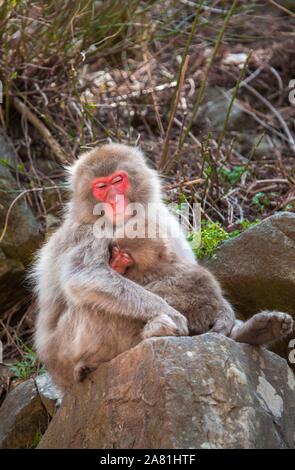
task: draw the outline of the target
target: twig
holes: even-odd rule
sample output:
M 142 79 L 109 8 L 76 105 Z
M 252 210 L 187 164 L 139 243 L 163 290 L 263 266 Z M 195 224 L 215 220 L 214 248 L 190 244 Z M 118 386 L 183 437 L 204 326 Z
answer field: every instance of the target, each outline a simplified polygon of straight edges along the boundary
M 270 183 L 283 184 L 289 184 L 289 181 L 287 179 L 279 178 L 273 178 L 275 179 L 270 179 L 258 180 L 251 185 L 250 187 L 256 186 L 258 184 L 266 184 Z
M 279 4 L 275 1 L 273 0 L 269 0 L 270 3 L 274 5 L 278 8 L 291 16 L 295 17 L 295 13 L 294 13 L 288 9 L 283 6 Z
M 188 65 L 189 60 L 189 56 L 187 55 L 182 66 L 179 82 L 177 89 L 177 91 L 173 105 L 173 106 L 170 117 L 163 147 L 163 150 L 160 158 L 159 169 L 163 169 L 167 160 L 167 154 L 168 152 L 170 135 L 178 105 L 182 90 L 185 76 Z
M 170 171 L 178 155 L 178 154 L 177 150 L 169 161 L 168 164 L 165 169 L 167 171 L 166 172 Z M 194 135 L 191 131 L 189 131 L 188 135 L 197 146 L 201 149 L 202 149 L 202 145 L 201 143 Z M 174 121 L 175 123 L 180 129 L 185 130 L 186 130 L 186 126 L 184 126 L 175 116 Z M 196 164 L 201 171 L 201 164 L 198 162 L 200 161 L 196 161 Z
M 196 143 L 199 148 L 202 148 L 202 144 L 201 143 L 194 135 L 191 131 L 189 131 L 188 136 L 192 139 L 194 143 Z M 182 126 L 185 131 L 186 129 L 186 127 L 182 125 L 182 124 L 175 116 L 174 121 L 175 123 L 178 127 L 182 128 Z
M 233 14 L 238 0 L 234 0 L 231 6 L 230 10 L 228 10 L 227 14 L 222 27 L 219 33 L 211 56 L 207 67 L 206 68 L 205 72 L 197 98 L 196 102 L 194 106 L 193 111 L 185 132 L 183 136 L 181 137 L 179 145 L 179 151 L 183 147 L 189 132 L 196 117 L 198 113 L 207 85 L 209 73 L 214 62 L 225 32 L 231 17 Z
M 185 75 L 188 64 L 189 58 L 189 49 L 196 31 L 196 29 L 199 24 L 200 16 L 201 12 L 201 8 L 203 4 L 203 0 L 198 6 L 195 11 L 193 23 L 182 54 L 181 63 L 177 75 L 177 84 L 176 89 L 172 97 L 172 105 L 170 111 L 170 116 L 166 135 L 161 156 L 160 158 L 159 169 L 163 169 L 166 163 L 169 144 L 169 139 L 177 108 L 180 97 L 181 90 L 183 86 L 184 80 Z M 181 136 L 183 131 L 183 127 L 181 127 Z
M 17 350 L 20 355 L 23 356 L 23 352 L 19 347 L 11 334 L 9 330 L 6 326 L 2 320 L 0 320 L 0 323 L 7 337 L 11 342 Z
M 187 187 L 192 186 L 196 184 L 202 184 L 204 181 L 204 179 L 200 178 L 199 178 L 192 180 L 188 181 L 184 181 L 180 182 L 170 185 L 164 186 L 165 191 L 166 190 L 171 190 L 180 187 Z
M 153 87 L 153 83 L 151 70 L 151 66 L 150 62 L 148 58 L 148 37 L 147 30 L 145 30 L 144 35 L 144 49 L 143 54 L 144 62 L 146 65 L 149 81 L 152 86 Z M 151 95 L 153 103 L 156 118 L 159 130 L 162 138 L 163 138 L 164 134 L 164 130 L 161 119 L 159 111 L 159 107 L 157 97 L 155 92 L 154 89 L 152 89 Z
M 48 189 L 56 189 L 59 187 L 57 186 L 53 186 L 51 187 L 39 188 L 35 188 L 27 189 L 25 190 L 16 197 L 12 202 L 7 211 L 5 219 L 4 226 L 2 233 L 0 237 L 0 244 L 1 244 L 4 238 L 7 231 L 9 218 L 11 211 L 15 204 L 21 197 L 30 192 L 35 191 L 42 191 Z
M 205 10 L 215 13 L 224 14 L 228 12 L 228 10 L 223 10 L 219 8 L 210 7 L 205 5 L 201 5 L 201 7 L 204 11 Z M 198 6 L 198 4 L 193 2 L 189 0 L 180 0 L 181 2 L 182 3 L 189 6 L 196 7 Z
M 245 113 L 249 115 L 255 120 L 263 127 L 269 130 L 273 133 L 277 135 L 283 140 L 290 143 L 289 139 L 275 128 L 265 122 L 256 115 L 254 111 L 247 106 L 244 102 L 239 99 L 237 99 L 235 103 L 235 105 L 245 112 Z M 226 91 L 222 90 L 222 94 L 229 100 L 231 99 L 228 95 Z
M 21 101 L 18 97 L 13 97 L 13 103 L 18 112 L 32 124 L 39 132 L 43 138 L 47 143 L 50 147 L 59 162 L 63 164 L 69 162 L 66 155 L 58 143 L 51 134 L 47 128 L 33 112 L 29 109 L 25 103 Z
M 295 142 L 292 134 L 286 122 L 282 116 L 272 104 L 253 87 L 250 85 L 243 83 L 245 84 L 241 84 L 241 86 L 245 87 L 261 101 L 267 106 L 276 117 L 280 123 L 285 133 L 291 148 L 294 153 L 295 153 Z
M 217 144 L 218 146 L 218 150 L 219 150 L 227 130 L 230 117 L 232 109 L 234 105 L 235 100 L 236 100 L 239 89 L 241 85 L 247 69 L 252 52 L 252 50 L 251 50 L 248 55 L 241 71 L 235 86 L 230 103 L 229 104 L 225 119 L 223 125 L 223 127 L 219 135 Z

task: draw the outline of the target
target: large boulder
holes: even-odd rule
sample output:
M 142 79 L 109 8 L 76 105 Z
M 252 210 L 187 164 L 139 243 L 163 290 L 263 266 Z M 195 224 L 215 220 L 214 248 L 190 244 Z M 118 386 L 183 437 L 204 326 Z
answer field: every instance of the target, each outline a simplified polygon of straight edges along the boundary
M 113 360 L 100 366 L 98 370 L 82 383 L 75 386 L 65 397 L 61 406 L 40 443 L 38 448 L 148 448 L 152 449 L 177 448 L 280 448 L 295 447 L 295 382 L 293 373 L 284 359 L 266 350 L 238 343 L 216 334 L 206 334 L 196 337 L 171 337 L 146 340 Z
M 295 213 L 282 212 L 272 216 L 244 232 L 236 238 L 223 243 L 211 259 L 206 262 L 206 266 L 214 273 L 220 282 L 228 299 L 233 303 L 240 318 L 245 320 L 261 310 L 267 309 L 283 311 L 291 314 L 295 317 Z M 288 348 L 289 338 L 287 340 L 276 345 L 274 350 L 288 358 Z
M 56 406 L 60 403 L 61 397 L 61 393 L 54 385 L 51 380 L 50 376 L 46 373 L 39 376 L 34 379 L 29 379 L 16 386 L 6 397 L 0 409 L 0 449 L 7 449 L 28 448 L 35 447 L 38 443 L 42 435 L 45 431 L 51 418 L 56 410 Z
M 26 203 L 24 198 L 20 198 L 12 207 L 5 232 L 5 236 L 0 244 L 0 315 L 24 295 L 23 281 L 25 269 L 42 240 L 39 224 L 32 211 Z M 14 200 L 19 194 L 19 186 L 15 177 L 17 170 L 17 163 L 15 155 L 5 138 L 0 133 L 0 192 L 1 196 L 0 201 L 0 238 L 4 229 L 8 211 Z
M 22 383 L 9 393 L 0 409 L 0 449 L 30 448 L 34 446 L 37 440 L 40 440 L 40 436 L 47 428 L 49 417 L 47 412 L 43 405 L 35 384 L 33 378 Z
M 216 275 L 243 317 L 247 318 L 260 309 L 277 309 L 295 314 L 295 213 L 283 212 L 268 218 L 244 232 L 236 238 L 227 241 L 222 244 L 213 256 L 206 264 Z

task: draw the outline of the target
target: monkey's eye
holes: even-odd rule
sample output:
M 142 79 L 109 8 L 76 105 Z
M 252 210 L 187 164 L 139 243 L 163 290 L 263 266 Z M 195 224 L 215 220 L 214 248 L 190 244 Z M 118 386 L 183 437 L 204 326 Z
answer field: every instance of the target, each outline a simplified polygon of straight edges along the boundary
M 95 186 L 97 188 L 105 188 L 106 186 L 106 184 L 102 182 L 100 183 L 96 183 Z
M 112 184 L 116 184 L 121 182 L 123 181 L 123 177 L 121 175 L 116 177 L 112 180 Z

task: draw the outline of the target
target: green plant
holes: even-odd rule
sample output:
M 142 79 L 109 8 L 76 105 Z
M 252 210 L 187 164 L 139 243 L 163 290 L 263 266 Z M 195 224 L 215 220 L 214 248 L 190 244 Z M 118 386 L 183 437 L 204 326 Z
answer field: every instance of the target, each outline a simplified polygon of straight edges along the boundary
M 239 228 L 231 232 L 227 232 L 222 226 L 219 222 L 215 222 L 203 221 L 202 224 L 201 231 L 195 232 L 190 233 L 187 239 L 190 243 L 198 259 L 207 258 L 211 257 L 222 242 L 236 237 L 246 230 L 260 222 L 256 219 L 255 221 L 250 221 L 246 220 L 239 222 Z
M 270 202 L 270 200 L 268 196 L 263 192 L 259 192 L 253 196 L 252 200 L 253 204 L 254 204 L 259 207 L 262 212 L 266 206 L 269 206 Z
M 193 250 L 196 251 L 198 250 L 200 246 L 202 241 L 201 238 L 201 230 L 196 231 L 192 232 L 187 236 L 187 238 L 188 242 L 190 243 Z
M 193 245 L 192 247 L 197 257 L 197 258 L 201 259 L 207 257 L 211 257 L 217 248 L 222 242 L 230 237 L 228 233 L 224 229 L 219 222 L 213 222 L 203 221 L 201 229 L 201 242 L 196 249 Z
M 1 158 L 0 161 L 0 165 L 4 167 L 9 167 L 9 160 L 5 158 Z
M 244 231 L 254 226 L 261 221 L 258 220 L 260 219 L 256 219 L 255 221 L 242 220 L 244 221 L 239 222 L 239 228 L 229 233 L 230 238 L 234 238 L 239 235 Z
M 218 172 L 227 183 L 233 184 L 237 183 L 246 170 L 245 169 L 244 167 L 238 166 L 233 166 L 233 168 L 232 169 L 228 169 L 224 167 L 221 167 L 218 171 Z
M 42 431 L 37 431 L 35 435 L 30 448 L 33 449 L 35 449 L 37 447 L 41 440 L 43 436 L 41 432 Z
M 22 360 L 17 362 L 10 367 L 10 369 L 15 375 L 18 379 L 25 380 L 36 374 L 44 373 L 45 371 L 44 366 L 41 366 L 35 352 L 29 347 L 22 343 L 22 348 L 24 351 L 23 355 Z

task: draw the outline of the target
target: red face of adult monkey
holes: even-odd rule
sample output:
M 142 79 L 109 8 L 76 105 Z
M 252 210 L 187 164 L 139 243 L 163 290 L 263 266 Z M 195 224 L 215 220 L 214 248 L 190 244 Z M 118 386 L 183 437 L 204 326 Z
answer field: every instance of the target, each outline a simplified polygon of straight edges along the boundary
M 127 210 L 129 202 L 128 191 L 130 187 L 128 173 L 124 171 L 118 171 L 106 177 L 95 178 L 92 184 L 92 194 L 95 199 L 105 204 L 105 210 L 107 218 L 111 220 L 116 224 L 126 221 L 128 217 Z
M 75 212 L 75 218 L 84 223 L 93 223 L 97 218 L 93 211 L 96 204 L 102 204 L 107 218 L 111 223 L 120 224 L 125 221 L 132 215 L 132 211 L 128 213 L 128 204 L 133 203 L 141 204 L 146 210 L 149 203 L 159 203 L 161 197 L 159 180 L 155 172 L 146 165 L 142 155 L 137 149 L 120 145 L 112 145 L 103 147 L 88 155 L 87 161 L 83 159 L 77 161 L 70 170 L 73 176 L 71 180 L 73 191 L 73 198 L 71 206 Z

